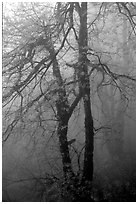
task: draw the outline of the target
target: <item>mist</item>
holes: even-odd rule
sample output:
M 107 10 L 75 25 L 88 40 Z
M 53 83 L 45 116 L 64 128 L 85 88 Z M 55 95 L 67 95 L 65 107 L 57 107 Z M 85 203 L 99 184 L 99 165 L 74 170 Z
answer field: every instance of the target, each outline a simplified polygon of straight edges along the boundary
M 3 3 L 3 115 L 2 120 L 3 124 L 2 159 L 2 198 L 3 202 L 84 202 L 136 202 L 136 96 L 135 92 L 136 75 L 136 52 L 135 13 L 136 7 L 135 3 L 129 2 L 118 3 L 86 2 L 60 2 L 55 4 L 34 2 L 23 2 L 15 4 Z

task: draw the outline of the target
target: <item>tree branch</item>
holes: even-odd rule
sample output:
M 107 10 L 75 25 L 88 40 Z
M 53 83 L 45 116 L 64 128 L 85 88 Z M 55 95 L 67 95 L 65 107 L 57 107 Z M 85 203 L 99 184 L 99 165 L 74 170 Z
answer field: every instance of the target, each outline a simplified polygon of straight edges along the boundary
M 69 116 L 70 118 L 75 108 L 81 99 L 82 97 L 82 93 L 80 92 L 73 102 L 70 106 L 69 111 Z

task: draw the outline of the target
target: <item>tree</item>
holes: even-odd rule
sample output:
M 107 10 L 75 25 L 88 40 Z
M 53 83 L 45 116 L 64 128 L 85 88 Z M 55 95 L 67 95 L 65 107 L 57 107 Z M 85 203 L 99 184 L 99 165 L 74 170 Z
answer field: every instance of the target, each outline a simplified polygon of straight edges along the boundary
M 113 84 L 121 93 L 122 89 L 118 83 L 123 79 L 135 81 L 135 77 L 120 73 L 116 73 L 109 67 L 108 63 L 104 63 L 104 57 L 101 58 L 99 53 L 91 46 L 90 41 L 91 33 L 95 22 L 112 15 L 118 11 L 122 14 L 124 10 L 127 17 L 132 26 L 133 32 L 135 28 L 135 21 L 134 17 L 135 4 L 127 3 L 126 4 L 120 3 L 113 4 L 100 3 L 95 6 L 96 15 L 92 21 L 88 15 L 88 9 L 91 9 L 91 5 L 86 2 L 78 3 L 78 2 L 72 3 L 58 3 L 49 10 L 50 5 L 42 3 L 22 3 L 17 6 L 17 10 L 11 14 L 14 17 L 12 18 L 6 14 L 3 20 L 4 25 L 3 30 L 4 35 L 3 52 L 3 108 L 5 120 L 7 124 L 2 125 L 4 129 L 3 136 L 3 142 L 6 142 L 16 127 L 21 126 L 25 124 L 25 118 L 29 121 L 36 121 L 37 126 L 45 132 L 48 118 L 45 112 L 50 109 L 50 116 L 52 120 L 52 124 L 56 127 L 56 132 L 59 143 L 64 179 L 62 195 L 64 199 L 67 191 L 72 201 L 93 201 L 92 194 L 93 168 L 93 162 L 94 140 L 95 132 L 103 128 L 95 128 L 92 111 L 91 84 L 90 80 L 94 72 L 100 73 L 102 79 L 97 87 L 97 91 L 105 84 Z M 70 153 L 70 147 L 76 139 L 68 140 L 68 130 L 69 122 L 76 108 L 81 101 L 83 102 L 84 114 L 85 143 L 80 153 L 76 153 L 79 165 L 80 154 L 84 151 L 83 162 L 83 167 L 75 173 Z M 70 55 L 74 60 L 66 60 Z M 103 31 L 99 26 L 99 32 Z M 34 111 L 32 116 L 28 114 Z M 54 12 L 51 15 L 50 11 Z

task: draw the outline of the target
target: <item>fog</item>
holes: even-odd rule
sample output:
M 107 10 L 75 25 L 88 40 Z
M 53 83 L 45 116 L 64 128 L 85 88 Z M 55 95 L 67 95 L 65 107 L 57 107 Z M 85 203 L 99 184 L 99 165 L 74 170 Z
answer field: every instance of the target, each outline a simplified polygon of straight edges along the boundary
M 34 2 L 12 4 L 4 3 L 3 10 L 3 110 L 2 177 L 2 196 L 3 202 L 61 202 L 80 199 L 79 201 L 89 200 L 97 202 L 132 202 L 136 200 L 136 85 L 135 73 L 136 61 L 135 50 L 136 40 L 135 25 L 136 7 L 135 3 L 129 2 L 120 3 L 98 2 L 84 3 L 66 2 L 54 4 Z
M 30 135 L 31 127 L 28 131 L 18 128 L 15 135 L 12 135 L 9 139 L 3 146 L 3 201 L 27 201 L 52 201 L 56 201 L 58 193 L 56 184 L 50 184 L 45 187 L 40 179 L 45 177 L 45 173 L 60 176 L 62 175 L 62 167 L 59 149 L 58 140 L 55 133 L 52 139 L 49 139 L 48 135 L 41 136 L 41 130 L 34 131 L 34 138 Z M 135 111 L 135 105 L 133 100 L 124 114 L 124 120 L 122 124 L 123 131 L 123 135 L 121 135 L 121 151 L 119 148 L 120 142 L 120 138 L 117 138 L 115 134 L 112 134 L 110 130 L 100 131 L 95 134 L 94 161 L 94 181 L 101 189 L 103 188 L 107 189 L 112 187 L 110 184 L 116 189 L 124 183 L 126 184 L 126 188 L 133 191 L 135 190 L 135 177 L 136 145 L 136 134 Z M 83 124 L 84 117 L 83 108 L 81 108 L 82 104 L 80 106 L 76 112 L 71 118 L 69 124 L 68 138 L 72 139 L 76 137 L 75 148 L 82 149 L 84 142 L 84 133 L 83 129 L 84 123 Z M 94 112 L 95 123 L 99 123 L 96 118 L 104 118 L 102 111 L 97 108 Z M 74 170 L 77 169 L 76 159 L 74 155 L 73 162 L 73 166 Z M 115 130 L 117 131 L 119 127 L 117 125 Z M 97 104 L 100 103 L 97 98 Z M 44 189 L 44 196 L 43 193 L 43 187 Z M 118 121 L 114 121 L 115 124 Z M 36 136 L 37 140 L 34 139 Z

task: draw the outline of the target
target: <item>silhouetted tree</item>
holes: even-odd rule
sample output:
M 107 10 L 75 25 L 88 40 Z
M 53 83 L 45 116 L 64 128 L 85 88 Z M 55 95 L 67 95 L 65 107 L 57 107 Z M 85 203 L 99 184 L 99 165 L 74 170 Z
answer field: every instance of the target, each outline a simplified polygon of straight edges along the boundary
M 98 92 L 102 86 L 111 85 L 115 87 L 122 93 L 122 88 L 119 83 L 124 79 L 135 82 L 135 78 L 131 75 L 114 72 L 101 56 L 104 51 L 98 52 L 93 48 L 90 40 L 91 32 L 95 32 L 96 28 L 94 28 L 95 23 L 109 15 L 116 13 L 124 14 L 128 19 L 132 27 L 132 31 L 135 31 L 135 3 L 98 3 L 95 8 L 99 11 L 93 15 L 94 20 L 89 16 L 89 12 L 93 12 L 92 4 L 85 2 L 80 3 L 76 2 L 70 2 L 68 3 L 57 3 L 54 8 L 44 3 L 23 3 L 19 4 L 16 12 L 9 15 L 5 12 L 3 19 L 3 113 L 4 120 L 3 127 L 3 142 L 6 142 L 11 135 L 14 134 L 15 127 L 21 126 L 30 121 L 36 122 L 38 127 L 45 133 L 47 124 L 48 116 L 52 118 L 51 124 L 56 128 L 56 133 L 59 143 L 59 148 L 61 156 L 63 176 L 62 189 L 62 196 L 65 201 L 67 198 L 71 201 L 93 201 L 92 192 L 93 171 L 94 167 L 93 161 L 94 145 L 94 137 L 96 132 L 103 127 L 95 128 L 94 125 L 91 92 L 92 87 L 90 80 L 94 72 L 99 73 L 101 80 L 97 86 L 96 91 Z M 83 158 L 83 167 L 76 173 L 74 169 L 70 152 L 70 146 L 75 143 L 75 139 L 69 141 L 68 136 L 68 132 L 69 122 L 76 108 L 81 101 L 83 102 L 84 115 L 85 143 L 83 149 L 84 153 Z

